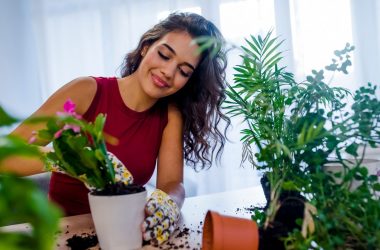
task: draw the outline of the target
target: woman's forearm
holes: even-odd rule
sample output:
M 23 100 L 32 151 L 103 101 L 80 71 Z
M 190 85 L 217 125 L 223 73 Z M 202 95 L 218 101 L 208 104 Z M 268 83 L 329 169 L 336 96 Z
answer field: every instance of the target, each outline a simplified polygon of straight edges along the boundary
M 2 161 L 1 163 L 0 161 L 0 174 L 3 173 L 13 173 L 17 175 L 24 176 L 26 176 L 40 173 L 44 172 L 44 164 L 42 160 L 36 157 L 14 156 L 10 156 Z
M 35 156 L 34 157 L 28 156 L 11 156 L 7 158 L 0 162 L 0 174 L 3 173 L 13 173 L 20 176 L 27 176 L 37 174 L 44 172 L 45 172 L 43 160 Z M 51 151 L 52 149 L 51 147 L 45 146 L 39 146 L 38 148 L 41 153 L 43 154 Z

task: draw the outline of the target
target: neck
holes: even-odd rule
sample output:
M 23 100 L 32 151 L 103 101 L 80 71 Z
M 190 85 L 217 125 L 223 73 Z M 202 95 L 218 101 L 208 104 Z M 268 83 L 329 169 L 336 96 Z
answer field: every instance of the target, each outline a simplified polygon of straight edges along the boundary
M 135 72 L 134 74 L 118 79 L 118 82 L 121 95 L 124 102 L 127 107 L 135 111 L 140 112 L 144 111 L 148 109 L 154 105 L 157 101 L 157 99 L 154 99 L 146 95 L 136 77 Z

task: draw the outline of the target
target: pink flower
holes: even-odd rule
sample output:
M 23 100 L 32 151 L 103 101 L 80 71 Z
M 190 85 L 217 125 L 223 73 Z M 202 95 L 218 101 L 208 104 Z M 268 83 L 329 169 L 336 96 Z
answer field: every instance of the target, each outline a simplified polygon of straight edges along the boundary
M 70 98 L 64 103 L 64 111 L 71 114 L 75 113 L 75 106 L 76 108 L 75 102 L 74 104 Z
M 64 103 L 64 112 L 57 112 L 56 114 L 59 116 L 72 116 L 77 119 L 81 119 L 82 117 L 79 115 L 75 113 L 75 107 L 76 107 L 75 103 L 72 102 L 70 98 Z M 63 131 L 71 129 L 74 133 L 80 133 L 81 129 L 80 126 L 75 125 L 71 124 L 65 124 L 63 128 L 59 130 L 54 134 L 54 138 L 56 139 L 60 137 L 61 136 Z
M 28 142 L 29 144 L 33 144 L 37 139 L 37 131 L 32 131 L 32 135 L 29 139 Z
M 377 171 L 377 176 L 380 177 L 380 170 Z
M 80 131 L 80 127 L 75 125 L 67 124 L 63 127 L 63 131 L 64 130 L 72 129 L 75 133 L 79 133 Z
M 67 116 L 67 113 L 65 112 L 61 112 L 60 111 L 56 112 L 57 117 L 58 116 L 62 116 L 61 117 Z
M 57 112 L 56 114 L 59 116 L 65 116 L 70 115 L 78 119 L 81 119 L 82 117 L 83 116 L 79 115 L 75 112 L 76 104 L 69 98 L 64 104 L 64 112 Z
M 63 129 L 61 129 L 57 131 L 54 135 L 54 139 L 56 139 L 60 137 L 63 131 Z
M 29 138 L 28 142 L 29 144 L 33 144 L 36 140 L 37 139 L 36 136 L 33 136 Z
M 54 134 L 54 138 L 56 139 L 60 137 L 61 136 L 63 131 L 71 129 L 72 130 L 76 133 L 80 133 L 81 128 L 79 126 L 68 124 L 66 124 L 63 128 L 59 130 Z

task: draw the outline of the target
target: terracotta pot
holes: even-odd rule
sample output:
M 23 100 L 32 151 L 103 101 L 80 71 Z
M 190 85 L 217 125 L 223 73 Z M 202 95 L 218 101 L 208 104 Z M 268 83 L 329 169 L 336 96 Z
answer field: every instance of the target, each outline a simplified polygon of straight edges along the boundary
M 259 236 L 257 224 L 253 221 L 249 219 L 246 219 L 229 216 L 221 215 L 219 213 L 212 211 L 208 211 L 206 215 L 203 229 L 202 250 L 233 250 L 237 249 L 242 250 L 257 250 L 259 245 Z
M 144 218 L 144 209 L 146 201 L 147 191 L 137 193 L 121 195 L 104 196 L 88 194 L 91 212 L 95 227 L 95 228 L 101 249 L 108 250 L 140 249 L 142 246 L 142 239 L 141 224 Z

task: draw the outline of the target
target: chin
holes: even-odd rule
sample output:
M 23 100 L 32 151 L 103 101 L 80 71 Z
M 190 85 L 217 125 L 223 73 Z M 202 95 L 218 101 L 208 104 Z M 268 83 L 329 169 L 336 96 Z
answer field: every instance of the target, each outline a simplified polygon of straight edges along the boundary
M 171 94 L 165 93 L 161 90 L 157 90 L 153 88 L 149 88 L 145 90 L 146 95 L 152 99 L 159 99 L 167 96 Z

